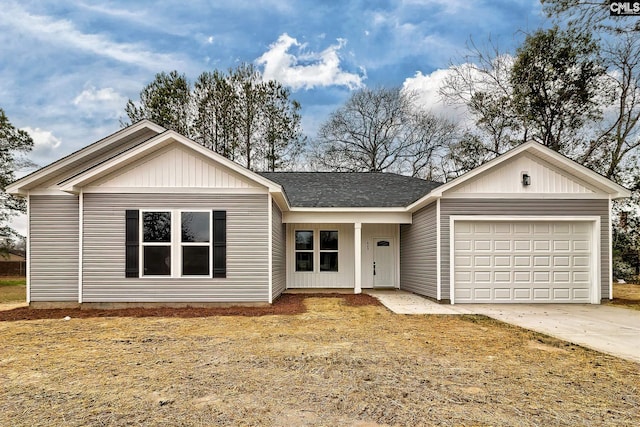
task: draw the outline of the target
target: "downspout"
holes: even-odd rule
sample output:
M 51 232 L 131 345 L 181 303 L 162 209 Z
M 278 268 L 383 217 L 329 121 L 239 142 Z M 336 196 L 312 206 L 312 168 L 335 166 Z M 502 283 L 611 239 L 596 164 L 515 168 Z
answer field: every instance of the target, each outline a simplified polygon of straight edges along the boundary
M 31 279 L 30 269 L 31 265 L 31 259 L 30 226 L 31 219 L 30 212 L 31 209 L 30 204 L 30 191 L 27 192 L 26 203 L 27 226 L 26 237 L 26 260 L 27 258 L 26 267 L 26 301 L 29 305 L 31 301 L 30 289 L 31 287 L 30 283 Z
M 83 303 L 83 227 L 84 222 L 83 217 L 83 207 L 84 201 L 83 192 L 81 188 L 79 195 L 79 214 L 78 221 L 79 235 L 78 270 L 78 303 L 81 304 Z

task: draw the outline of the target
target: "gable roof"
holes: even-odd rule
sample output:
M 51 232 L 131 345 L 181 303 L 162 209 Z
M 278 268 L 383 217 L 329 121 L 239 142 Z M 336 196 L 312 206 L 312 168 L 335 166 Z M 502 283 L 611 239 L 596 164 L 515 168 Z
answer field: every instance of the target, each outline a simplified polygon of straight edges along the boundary
M 72 193 L 77 192 L 82 187 L 121 168 L 125 165 L 131 164 L 167 145 L 174 143 L 180 144 L 187 147 L 205 157 L 211 159 L 244 177 L 265 187 L 271 192 L 281 192 L 280 186 L 252 171 L 247 169 L 180 134 L 171 130 L 167 130 L 162 133 L 108 159 L 92 166 L 63 181 L 59 185 L 61 190 Z
M 61 176 L 67 174 L 71 175 L 80 167 L 86 168 L 96 163 L 96 159 L 103 157 L 111 151 L 115 150 L 136 138 L 151 138 L 165 131 L 164 128 L 148 120 L 141 120 L 106 137 L 68 155 L 21 178 L 8 185 L 5 190 L 11 194 L 18 194 L 25 195 L 29 189 L 34 188 L 43 183 L 56 176 Z
M 408 210 L 413 212 L 423 207 L 442 196 L 444 192 L 451 190 L 497 166 L 498 165 L 523 153 L 529 153 L 559 168 L 602 191 L 613 199 L 625 198 L 630 196 L 630 191 L 622 186 L 565 156 L 535 141 L 529 141 L 518 146 L 472 170 L 440 186 L 436 189 L 408 206 Z
M 260 175 L 282 186 L 292 207 L 324 208 L 333 207 L 367 208 L 378 207 L 405 207 L 427 194 L 442 183 L 426 181 L 421 179 L 389 173 L 377 173 L 365 172 L 361 173 L 341 172 L 262 172 Z

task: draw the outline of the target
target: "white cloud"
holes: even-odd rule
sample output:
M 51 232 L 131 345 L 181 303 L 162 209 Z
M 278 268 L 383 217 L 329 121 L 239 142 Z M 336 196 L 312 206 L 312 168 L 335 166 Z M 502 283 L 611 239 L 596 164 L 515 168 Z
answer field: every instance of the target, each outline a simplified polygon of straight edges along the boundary
M 30 135 L 34 142 L 33 152 L 40 151 L 40 152 L 47 151 L 52 151 L 58 148 L 61 144 L 61 140 L 53 135 L 52 131 L 48 131 L 37 128 L 26 127 L 21 130 L 25 131 Z
M 255 61 L 260 65 L 264 65 L 263 77 L 268 80 L 276 80 L 296 90 L 301 88 L 310 89 L 317 87 L 336 86 L 345 86 L 352 90 L 363 86 L 363 75 L 348 72 L 341 69 L 340 59 L 338 52 L 347 42 L 343 39 L 338 39 L 338 44 L 332 45 L 321 52 L 307 52 L 296 55 L 290 53 L 290 49 L 294 47 L 301 51 L 305 46 L 285 33 L 280 36 L 276 42 L 269 46 L 269 50 Z
M 207 43 L 209 44 L 213 44 L 214 40 L 214 37 L 213 36 L 209 36 L 207 39 Z
M 77 29 L 72 22 L 65 20 L 60 20 L 45 16 L 32 14 L 15 3 L 3 6 L 3 17 L 1 23 L 7 24 L 20 32 L 27 33 L 45 42 L 59 44 L 64 46 L 81 50 L 100 56 L 109 58 L 120 62 L 139 66 L 152 70 L 157 70 L 160 66 L 168 64 L 177 64 L 181 62 L 171 55 L 156 53 L 148 50 L 140 44 L 128 43 L 117 43 L 102 35 L 84 33 Z
M 107 102 L 116 100 L 119 102 L 123 100 L 124 98 L 112 88 L 105 88 L 97 90 L 94 86 L 84 90 L 74 99 L 73 104 L 78 105 L 96 102 Z
M 402 86 L 402 90 L 412 92 L 415 96 L 415 103 L 418 108 L 427 110 L 433 113 L 464 125 L 470 118 L 465 106 L 450 105 L 443 100 L 439 93 L 440 89 L 444 86 L 447 77 L 454 71 L 449 68 L 447 69 L 438 69 L 429 74 L 424 74 L 419 71 L 412 77 L 405 79 Z
M 87 118 L 92 116 L 104 118 L 119 118 L 122 114 L 123 109 L 128 99 L 109 87 L 98 89 L 92 86 L 85 89 L 73 99 L 73 104 L 80 109 L 79 113 Z

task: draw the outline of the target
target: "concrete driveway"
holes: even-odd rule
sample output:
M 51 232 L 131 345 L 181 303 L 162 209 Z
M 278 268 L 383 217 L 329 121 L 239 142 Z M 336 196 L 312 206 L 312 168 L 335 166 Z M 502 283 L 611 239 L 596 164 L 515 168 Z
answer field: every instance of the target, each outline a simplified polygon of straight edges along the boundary
M 480 314 L 527 329 L 535 331 L 602 352 L 640 363 L 640 311 L 604 305 L 562 304 L 470 304 L 442 305 L 412 293 L 397 290 L 393 291 L 368 291 L 392 311 L 403 314 Z
M 480 314 L 528 329 L 543 333 L 560 339 L 599 351 L 640 363 L 640 311 L 605 305 L 559 304 L 491 304 L 483 305 L 477 304 L 469 305 L 454 305 L 457 312 Z

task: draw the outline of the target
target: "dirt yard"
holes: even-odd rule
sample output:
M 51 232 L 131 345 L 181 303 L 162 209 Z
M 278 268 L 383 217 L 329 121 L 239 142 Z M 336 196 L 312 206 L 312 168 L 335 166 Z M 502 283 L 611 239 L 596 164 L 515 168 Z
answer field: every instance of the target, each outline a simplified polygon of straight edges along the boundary
M 533 426 L 538 425 L 640 425 L 640 365 L 477 316 L 405 316 L 392 314 L 367 296 L 310 297 L 292 294 L 276 303 L 270 312 L 256 316 L 220 315 L 213 311 L 198 311 L 198 317 L 189 317 L 188 310 L 167 310 L 162 317 L 88 317 L 63 320 L 65 312 L 50 312 L 54 319 L 15 320 L 5 311 L 0 322 L 0 425 L 22 426 L 83 425 L 233 426 L 240 425 L 311 426 L 445 425 Z M 145 315 L 134 310 L 130 315 Z

